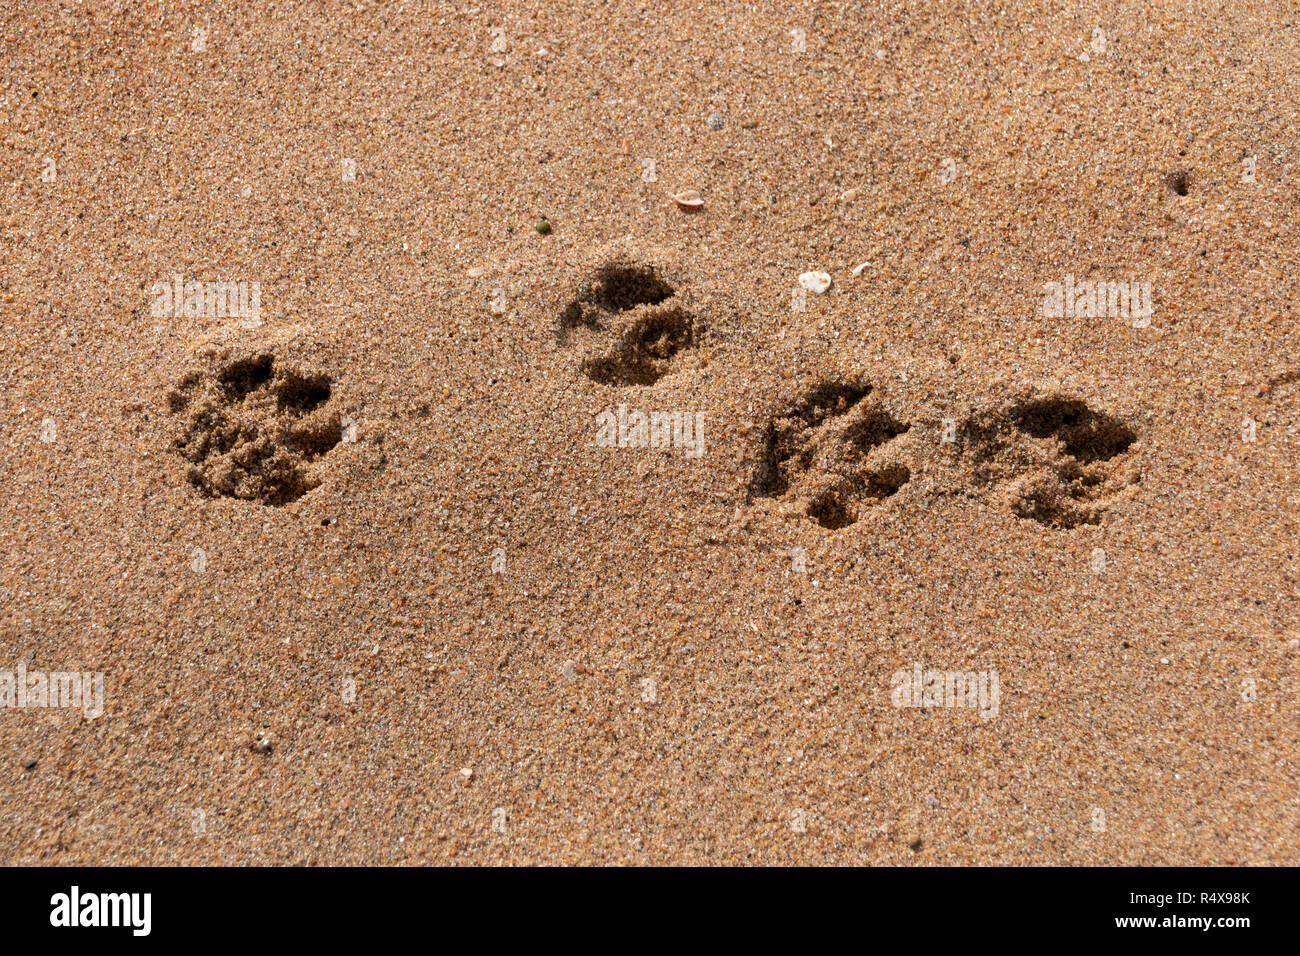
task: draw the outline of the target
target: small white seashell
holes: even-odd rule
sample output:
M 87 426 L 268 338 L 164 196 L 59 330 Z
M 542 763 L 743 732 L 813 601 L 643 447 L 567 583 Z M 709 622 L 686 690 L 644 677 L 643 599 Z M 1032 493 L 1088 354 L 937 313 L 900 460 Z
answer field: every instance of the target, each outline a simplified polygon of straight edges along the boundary
M 694 212 L 702 209 L 704 202 L 700 193 L 695 190 L 685 190 L 678 193 L 673 196 L 674 202 L 682 209 L 689 212 Z
M 852 275 L 855 277 L 859 275 L 862 271 L 870 266 L 870 262 L 864 261 L 855 267 L 852 271 Z
M 831 277 L 826 272 L 812 271 L 801 274 L 798 278 L 800 286 L 806 290 L 818 294 L 823 294 L 829 289 L 832 283 Z

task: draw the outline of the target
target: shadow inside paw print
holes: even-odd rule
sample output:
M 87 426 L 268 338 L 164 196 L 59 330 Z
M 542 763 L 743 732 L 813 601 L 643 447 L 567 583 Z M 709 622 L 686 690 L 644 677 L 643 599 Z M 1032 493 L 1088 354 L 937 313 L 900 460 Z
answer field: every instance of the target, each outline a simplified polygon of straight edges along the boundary
M 310 464 L 326 454 L 343 439 L 343 423 L 339 414 L 329 407 L 332 396 L 331 379 L 323 374 L 301 372 L 277 363 L 271 354 L 259 354 L 223 362 L 215 370 L 188 373 L 168 396 L 170 410 L 182 420 L 173 447 L 188 463 L 187 480 L 207 497 L 227 496 L 280 507 L 301 497 L 321 483 Z
M 948 440 L 925 428 L 912 432 L 910 424 L 896 417 L 863 380 L 824 382 L 804 392 L 770 419 L 765 426 L 748 490 L 750 499 L 768 498 L 790 503 L 822 527 L 835 531 L 854 524 L 875 506 L 898 493 L 915 477 L 925 472 L 924 493 L 982 497 L 999 503 L 1015 515 L 1057 529 L 1100 523 L 1107 508 L 1137 484 L 1141 476 L 1132 451 L 1138 433 L 1121 419 L 1094 409 L 1080 399 L 1063 394 L 1026 395 L 969 416 Z
M 1109 500 L 1139 479 L 1127 456 L 1138 435 L 1119 419 L 1094 410 L 1077 398 L 1054 395 L 1046 397 L 1021 400 L 995 412 L 974 415 L 963 427 L 963 454 L 969 457 L 971 482 L 978 488 L 990 490 L 1018 516 L 1060 529 L 1099 523 Z
M 580 348 L 586 353 L 581 363 L 582 371 L 594 381 L 611 386 L 652 385 L 672 369 L 676 355 L 695 346 L 701 329 L 698 320 L 679 300 L 678 292 L 651 266 L 625 262 L 612 262 L 600 268 L 592 279 L 583 286 L 561 315 L 558 337 L 561 345 Z
M 855 523 L 866 508 L 897 493 L 912 476 L 909 467 L 891 455 L 890 442 L 910 429 L 880 405 L 864 401 L 872 390 L 867 383 L 833 382 L 815 386 L 769 421 L 763 433 L 759 459 L 749 486 L 751 497 L 795 500 L 806 515 L 822 526 L 834 531 Z

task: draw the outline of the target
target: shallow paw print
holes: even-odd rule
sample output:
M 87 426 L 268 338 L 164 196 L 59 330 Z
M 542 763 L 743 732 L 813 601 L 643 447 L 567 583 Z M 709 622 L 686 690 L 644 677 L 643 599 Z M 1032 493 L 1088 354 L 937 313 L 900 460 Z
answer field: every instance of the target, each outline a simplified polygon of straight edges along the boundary
M 676 367 L 681 354 L 697 346 L 703 327 L 676 290 L 654 266 L 616 260 L 601 267 L 592 278 L 583 284 L 560 316 L 558 338 L 561 345 L 582 352 L 581 369 L 592 380 L 609 386 L 652 385 Z
M 1121 420 L 1093 409 L 1080 399 L 1062 395 L 1051 396 L 1023 399 L 996 411 L 977 414 L 968 419 L 963 429 L 963 452 L 969 463 L 969 480 L 977 490 L 988 491 L 1018 516 L 1060 529 L 1099 523 L 1109 503 L 1141 479 L 1129 452 L 1138 435 Z
M 770 419 L 763 433 L 758 458 L 749 486 L 753 498 L 773 498 L 793 502 L 807 516 L 823 527 L 835 531 L 855 523 L 868 509 L 897 493 L 911 479 L 911 469 L 892 442 L 911 428 L 878 403 L 864 401 L 873 389 L 862 382 L 829 382 L 812 387 Z
M 168 395 L 170 411 L 180 418 L 180 428 L 172 446 L 188 463 L 186 479 L 206 497 L 234 497 L 273 506 L 282 506 L 298 499 L 322 483 L 314 463 L 346 438 L 344 418 L 330 406 L 333 396 L 330 376 L 317 372 L 304 372 L 279 362 L 268 352 L 222 361 L 213 369 L 188 373 Z

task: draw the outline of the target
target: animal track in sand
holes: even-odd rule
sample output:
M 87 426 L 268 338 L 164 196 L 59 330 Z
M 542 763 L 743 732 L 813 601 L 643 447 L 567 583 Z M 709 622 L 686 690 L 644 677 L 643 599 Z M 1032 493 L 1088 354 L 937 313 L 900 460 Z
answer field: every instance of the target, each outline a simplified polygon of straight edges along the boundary
M 343 422 L 338 412 L 331 409 L 331 379 L 323 373 L 307 373 L 288 367 L 267 352 L 222 361 L 213 369 L 186 374 L 168 396 L 170 410 L 182 420 L 172 447 L 188 462 L 187 480 L 207 497 L 225 496 L 279 507 L 296 500 L 322 483 L 312 464 L 336 446 L 343 438 Z
M 697 345 L 702 325 L 681 301 L 676 289 L 652 266 L 617 260 L 602 266 L 581 288 L 561 315 L 558 332 L 559 344 L 583 350 L 582 371 L 595 382 L 612 386 L 651 385 L 673 369 L 678 354 Z
M 910 468 L 891 454 L 890 443 L 910 428 L 879 405 L 865 400 L 872 390 L 867 383 L 829 382 L 814 386 L 769 421 L 763 433 L 760 455 L 749 489 L 753 497 L 779 498 L 796 502 L 804 513 L 825 528 L 837 530 L 856 522 L 865 509 L 897 492 L 911 477 Z
M 1138 435 L 1119 419 L 1093 409 L 1080 399 L 1058 394 L 1016 401 L 998 410 L 973 415 L 962 427 L 962 455 L 970 461 L 969 477 L 976 489 L 989 490 L 1018 516 L 1060 529 L 1099 523 L 1109 501 L 1140 480 L 1128 454 Z
M 872 387 L 863 381 L 843 380 L 817 384 L 783 407 L 764 426 L 748 496 L 793 502 L 798 511 L 828 530 L 838 530 L 858 522 L 869 510 L 899 492 L 914 477 L 928 472 L 924 487 L 935 493 L 982 496 L 1001 503 L 1017 516 L 1059 529 L 1099 523 L 1107 507 L 1140 479 L 1129 449 L 1137 440 L 1136 432 L 1121 420 L 1093 409 L 1080 399 L 1058 394 L 1024 398 L 969 416 L 946 445 L 901 419 L 872 397 Z

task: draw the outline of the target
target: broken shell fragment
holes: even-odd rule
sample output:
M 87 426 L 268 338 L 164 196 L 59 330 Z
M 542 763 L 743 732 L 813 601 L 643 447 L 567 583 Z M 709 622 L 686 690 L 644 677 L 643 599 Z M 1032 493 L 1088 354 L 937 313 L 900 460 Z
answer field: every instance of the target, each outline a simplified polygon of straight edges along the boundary
M 684 190 L 674 195 L 673 198 L 678 207 L 688 212 L 695 212 L 701 210 L 704 204 L 703 198 L 699 192 L 695 190 Z
M 800 286 L 804 289 L 819 295 L 825 293 L 830 287 L 832 283 L 831 277 L 827 273 L 818 271 L 812 271 L 801 274 L 798 278 Z

